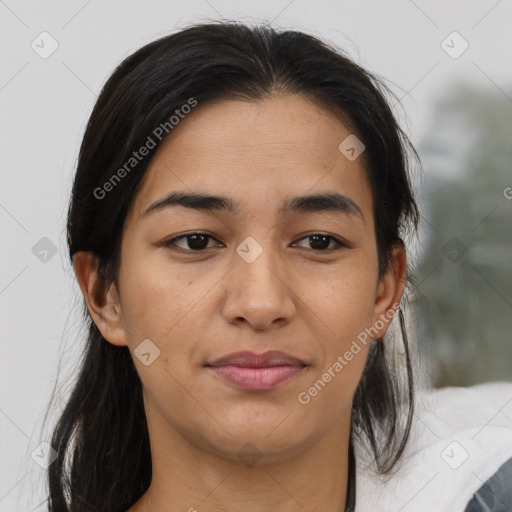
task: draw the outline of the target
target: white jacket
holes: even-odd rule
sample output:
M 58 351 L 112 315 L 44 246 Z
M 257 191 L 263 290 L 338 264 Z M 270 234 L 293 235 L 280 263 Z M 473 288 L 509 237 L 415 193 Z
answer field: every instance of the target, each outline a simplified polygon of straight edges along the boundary
M 357 441 L 354 446 L 356 461 L 356 499 L 355 512 L 464 512 L 473 495 L 485 484 L 512 455 L 512 382 L 496 382 L 467 387 L 452 387 L 418 392 L 416 398 L 416 410 L 410 438 L 396 473 L 386 477 L 377 475 L 371 461 L 371 454 L 363 449 Z M 512 511 L 512 502 L 508 502 L 505 507 L 490 507 L 481 503 L 480 498 L 475 498 L 474 503 L 478 502 L 481 506 L 470 510 L 494 511 Z M 508 501 L 512 495 L 512 477 L 510 462 L 499 474 L 506 477 Z

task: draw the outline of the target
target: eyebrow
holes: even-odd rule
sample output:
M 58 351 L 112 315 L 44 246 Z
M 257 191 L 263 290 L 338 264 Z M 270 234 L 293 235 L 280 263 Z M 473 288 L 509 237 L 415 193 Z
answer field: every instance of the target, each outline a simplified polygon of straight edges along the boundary
M 296 196 L 287 199 L 282 202 L 277 213 L 282 216 L 291 213 L 308 213 L 331 212 L 357 216 L 364 222 L 366 222 L 364 215 L 360 207 L 349 197 L 337 192 L 324 193 Z M 208 211 L 221 211 L 234 213 L 239 211 L 239 205 L 232 199 L 227 197 L 191 192 L 173 191 L 150 205 L 141 216 L 146 217 L 152 213 L 176 206 L 181 206 L 193 209 Z

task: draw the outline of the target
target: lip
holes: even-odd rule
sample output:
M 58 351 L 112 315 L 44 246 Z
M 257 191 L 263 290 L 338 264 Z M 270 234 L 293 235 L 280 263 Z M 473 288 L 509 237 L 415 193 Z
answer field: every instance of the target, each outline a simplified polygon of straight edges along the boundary
M 260 354 L 246 351 L 226 355 L 205 366 L 211 371 L 225 381 L 237 387 L 250 391 L 270 390 L 301 372 L 308 366 L 300 359 L 280 351 L 270 351 Z
M 271 350 L 264 353 L 259 354 L 249 351 L 243 351 L 232 353 L 217 359 L 207 364 L 206 366 L 213 367 L 217 367 L 229 365 L 234 366 L 252 368 L 261 368 L 279 366 L 295 366 L 302 367 L 307 365 L 302 360 L 287 353 L 275 350 Z

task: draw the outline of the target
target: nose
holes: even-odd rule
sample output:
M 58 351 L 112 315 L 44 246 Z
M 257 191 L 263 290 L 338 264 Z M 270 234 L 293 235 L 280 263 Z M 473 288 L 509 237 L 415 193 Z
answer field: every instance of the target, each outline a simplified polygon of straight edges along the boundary
M 270 250 L 266 249 L 253 261 L 249 262 L 235 253 L 233 260 L 233 267 L 228 276 L 228 292 L 223 308 L 223 315 L 228 323 L 238 325 L 246 323 L 255 330 L 261 330 L 280 327 L 290 322 L 296 312 L 292 282 L 290 282 L 289 273 L 284 270 L 284 265 L 279 265 L 276 258 L 272 256 Z

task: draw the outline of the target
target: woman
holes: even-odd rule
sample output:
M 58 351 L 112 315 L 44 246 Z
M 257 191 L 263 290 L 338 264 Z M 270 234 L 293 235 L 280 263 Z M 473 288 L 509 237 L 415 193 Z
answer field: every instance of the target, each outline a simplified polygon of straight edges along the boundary
M 385 485 L 367 475 L 391 475 L 407 448 L 414 417 L 413 374 L 401 306 L 407 275 L 405 236 L 417 228 L 419 214 L 412 190 L 408 156 L 417 157 L 386 102 L 383 84 L 343 54 L 307 34 L 231 23 L 196 25 L 145 46 L 122 62 L 106 84 L 91 115 L 82 144 L 68 217 L 68 248 L 86 305 L 89 333 L 82 370 L 51 440 L 59 458 L 49 467 L 49 510 L 144 512 L 238 510 L 321 511 L 377 510 L 385 501 Z M 396 313 L 405 350 L 404 362 L 394 355 L 387 332 Z M 467 488 L 464 499 L 467 504 L 475 489 Z M 364 470 L 365 453 L 373 468 Z

